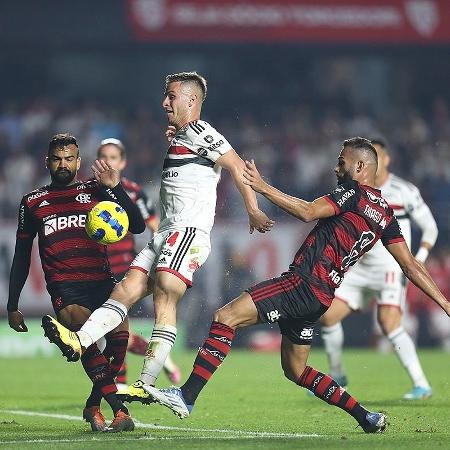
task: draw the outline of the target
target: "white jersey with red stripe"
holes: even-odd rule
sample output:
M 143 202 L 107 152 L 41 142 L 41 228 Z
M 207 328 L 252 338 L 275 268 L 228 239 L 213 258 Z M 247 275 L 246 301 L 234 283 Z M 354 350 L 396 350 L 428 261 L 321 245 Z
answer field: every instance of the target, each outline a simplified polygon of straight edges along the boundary
M 424 201 L 417 187 L 411 183 L 393 174 L 389 174 L 388 178 L 380 188 L 383 196 L 393 210 L 399 224 L 406 243 L 411 249 L 411 219 L 417 222 L 422 229 L 420 217 L 432 214 Z M 359 262 L 362 266 L 370 268 L 379 267 L 384 271 L 389 269 L 399 271 L 400 268 L 395 260 L 379 241 L 369 252 L 364 255 Z
M 221 167 L 215 163 L 219 157 L 232 149 L 226 138 L 205 121 L 199 120 L 189 123 L 177 131 L 170 144 L 164 163 L 161 182 L 160 197 L 161 220 L 158 232 L 185 227 L 194 227 L 209 234 L 214 222 L 217 184 L 220 178 Z

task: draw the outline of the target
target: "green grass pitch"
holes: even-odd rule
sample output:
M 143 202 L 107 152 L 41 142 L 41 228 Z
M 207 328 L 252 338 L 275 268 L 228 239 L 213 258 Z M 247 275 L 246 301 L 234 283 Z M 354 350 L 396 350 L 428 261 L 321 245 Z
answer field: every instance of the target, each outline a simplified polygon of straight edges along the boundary
M 449 390 L 450 356 L 440 351 L 421 351 L 420 356 L 434 389 L 434 396 L 427 401 L 409 402 L 400 399 L 410 387 L 408 378 L 394 354 L 383 355 L 367 350 L 347 350 L 344 356 L 350 383 L 348 391 L 369 409 L 386 411 L 389 417 L 389 427 L 384 434 L 366 435 L 345 412 L 306 395 L 306 391 L 287 381 L 281 373 L 278 354 L 262 354 L 233 350 L 227 360 L 215 375 L 198 400 L 191 417 L 181 421 L 168 410 L 156 405 L 148 406 L 132 403 L 129 409 L 138 422 L 134 432 L 118 434 L 92 433 L 86 423 L 80 420 L 82 408 L 89 389 L 89 383 L 79 363 L 68 363 L 62 358 L 0 359 L 1 375 L 0 418 L 0 449 L 85 449 L 146 448 L 171 449 L 184 448 L 245 449 L 258 448 L 359 449 L 450 448 L 450 399 Z M 177 351 L 174 356 L 187 376 L 196 353 Z M 314 349 L 309 363 L 319 369 L 326 369 L 324 354 L 320 349 Z M 130 356 L 130 383 L 139 372 L 141 363 L 140 357 Z M 168 385 L 166 379 L 161 374 L 160 385 Z M 108 407 L 104 405 L 106 416 L 111 419 Z

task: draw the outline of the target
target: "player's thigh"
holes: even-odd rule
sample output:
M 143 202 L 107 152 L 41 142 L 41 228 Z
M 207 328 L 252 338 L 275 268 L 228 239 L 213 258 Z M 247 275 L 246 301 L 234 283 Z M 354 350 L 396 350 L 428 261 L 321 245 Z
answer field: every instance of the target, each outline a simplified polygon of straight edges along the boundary
M 71 304 L 66 306 L 57 312 L 57 320 L 67 328 L 73 331 L 79 330 L 89 317 L 91 315 L 92 311 L 86 307 L 76 304 Z
M 358 269 L 358 267 L 354 267 L 349 270 L 341 284 L 335 291 L 335 300 L 330 308 L 335 304 L 337 299 L 342 303 L 346 304 L 351 311 L 357 311 L 363 309 L 365 296 L 364 294 L 367 282 L 363 274 Z M 336 308 L 340 308 L 340 306 L 336 306 Z
M 258 312 L 254 303 L 250 295 L 246 291 L 238 297 L 216 311 L 214 315 L 214 321 L 227 325 L 232 328 L 240 328 L 253 325 L 259 322 Z
M 304 344 L 296 344 L 289 339 L 286 335 L 283 335 L 281 345 L 281 363 L 285 376 L 293 382 L 297 382 L 305 369 L 310 350 L 310 345 Z
M 335 298 L 331 305 L 328 309 L 320 319 L 321 324 L 324 326 L 332 326 L 340 322 L 353 312 L 348 304 L 338 298 Z
M 125 305 L 129 309 L 140 299 L 147 295 L 148 291 L 148 283 L 149 279 L 147 273 L 135 268 L 130 268 L 124 278 L 118 283 L 117 283 L 112 292 L 110 297 L 115 300 Z

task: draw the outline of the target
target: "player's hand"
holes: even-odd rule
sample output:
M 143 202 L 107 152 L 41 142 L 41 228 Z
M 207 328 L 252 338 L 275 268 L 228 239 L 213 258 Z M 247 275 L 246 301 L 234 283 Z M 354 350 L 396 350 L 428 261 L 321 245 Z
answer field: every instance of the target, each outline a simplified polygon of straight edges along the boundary
M 27 326 L 25 324 L 23 316 L 21 312 L 19 311 L 11 311 L 13 312 L 8 312 L 8 318 L 9 326 L 13 329 L 18 332 L 27 332 L 28 330 Z
M 271 230 L 275 222 L 273 220 L 269 219 L 267 215 L 262 211 L 258 209 L 254 212 L 249 213 L 249 231 L 251 235 L 254 232 L 255 228 L 258 232 L 263 233 L 267 232 Z
M 118 185 L 120 181 L 120 175 L 118 171 L 110 166 L 106 161 L 97 159 L 91 167 L 92 168 L 95 179 L 102 185 L 109 188 L 112 188 Z
M 176 133 L 176 129 L 174 126 L 170 125 L 169 124 L 165 132 L 166 137 L 169 142 L 172 140 Z
M 267 185 L 262 178 L 258 170 L 257 169 L 253 159 L 251 161 L 245 160 L 245 167 L 243 175 L 244 177 L 243 183 L 250 186 L 255 192 L 262 193 Z

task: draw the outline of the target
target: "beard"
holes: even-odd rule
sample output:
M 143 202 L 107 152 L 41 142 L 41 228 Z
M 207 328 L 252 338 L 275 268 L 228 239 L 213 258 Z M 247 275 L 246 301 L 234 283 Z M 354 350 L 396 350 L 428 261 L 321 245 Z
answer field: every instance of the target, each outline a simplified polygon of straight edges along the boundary
M 347 171 L 342 175 L 337 177 L 337 184 L 340 185 L 349 182 L 353 180 L 352 176 L 349 171 Z
M 51 173 L 51 178 L 53 183 L 60 185 L 65 186 L 69 184 L 74 180 L 76 173 L 71 171 L 67 169 L 61 169 L 54 172 L 56 173 Z

